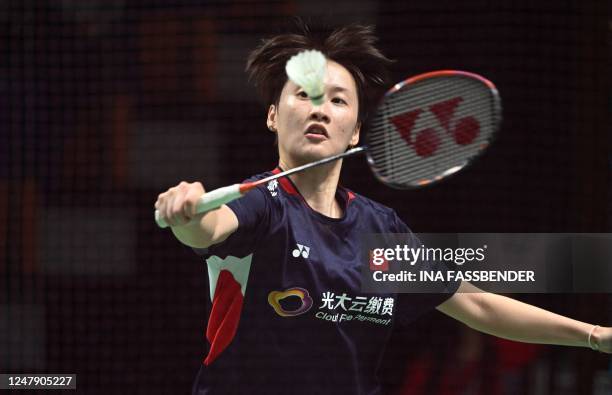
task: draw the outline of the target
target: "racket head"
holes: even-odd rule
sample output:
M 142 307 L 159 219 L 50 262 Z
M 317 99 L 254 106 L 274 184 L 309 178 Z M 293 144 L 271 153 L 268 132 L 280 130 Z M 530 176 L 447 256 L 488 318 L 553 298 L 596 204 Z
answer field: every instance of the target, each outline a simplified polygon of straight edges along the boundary
M 489 147 L 498 132 L 502 117 L 501 100 L 495 85 L 481 75 L 457 70 L 440 70 L 419 75 L 405 80 L 393 86 L 382 98 L 376 112 L 369 121 L 365 140 L 368 147 L 367 160 L 376 178 L 388 186 L 399 189 L 416 189 L 426 187 L 446 179 L 467 167 Z

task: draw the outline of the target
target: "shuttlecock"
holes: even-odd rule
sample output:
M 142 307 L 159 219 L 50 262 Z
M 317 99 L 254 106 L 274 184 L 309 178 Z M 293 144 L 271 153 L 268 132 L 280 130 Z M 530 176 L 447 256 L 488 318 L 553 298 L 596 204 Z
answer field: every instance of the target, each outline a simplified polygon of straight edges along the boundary
M 290 80 L 301 87 L 307 93 L 313 104 L 318 105 L 322 104 L 324 95 L 324 80 L 326 68 L 326 58 L 320 51 L 314 50 L 307 50 L 299 53 L 290 58 L 286 64 L 285 70 Z

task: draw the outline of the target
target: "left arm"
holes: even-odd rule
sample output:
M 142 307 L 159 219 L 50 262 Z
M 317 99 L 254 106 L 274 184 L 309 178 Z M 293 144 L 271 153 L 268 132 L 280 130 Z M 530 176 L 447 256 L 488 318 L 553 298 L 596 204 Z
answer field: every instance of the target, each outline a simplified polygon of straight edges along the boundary
M 525 303 L 503 296 L 485 292 L 464 281 L 457 292 L 449 299 L 437 307 L 438 310 L 476 330 L 489 334 L 511 340 L 529 343 L 551 344 L 584 347 L 590 347 L 588 340 L 591 334 L 591 344 L 594 348 L 606 353 L 612 353 L 612 328 L 604 327 L 596 327 L 592 324 L 571 319 Z

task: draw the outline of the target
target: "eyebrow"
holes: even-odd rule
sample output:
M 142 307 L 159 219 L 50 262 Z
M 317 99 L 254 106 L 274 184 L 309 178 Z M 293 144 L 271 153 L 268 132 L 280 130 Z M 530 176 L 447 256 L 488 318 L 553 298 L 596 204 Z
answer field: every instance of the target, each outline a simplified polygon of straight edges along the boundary
M 332 85 L 330 88 L 331 91 L 334 92 L 347 92 L 350 90 L 341 86 L 336 85 Z
M 327 87 L 334 93 L 338 92 L 346 94 L 351 92 L 350 91 L 349 89 L 342 86 L 336 85 L 332 85 Z M 302 87 L 296 84 L 296 90 L 299 90 L 303 89 Z

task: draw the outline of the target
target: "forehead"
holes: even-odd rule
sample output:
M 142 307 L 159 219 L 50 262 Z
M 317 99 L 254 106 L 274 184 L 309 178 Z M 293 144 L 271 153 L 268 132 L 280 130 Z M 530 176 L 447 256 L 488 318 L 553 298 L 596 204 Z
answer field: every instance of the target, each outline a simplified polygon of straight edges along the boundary
M 333 61 L 328 60 L 327 64 L 325 80 L 324 80 L 326 85 L 334 87 L 339 87 L 344 89 L 351 93 L 356 94 L 357 89 L 355 80 L 350 72 L 343 66 Z
M 328 59 L 324 81 L 327 88 L 331 88 L 341 90 L 347 94 L 357 96 L 357 88 L 356 83 L 352 75 L 345 67 L 334 61 Z M 289 89 L 297 89 L 298 86 L 288 79 L 284 87 L 283 92 Z

